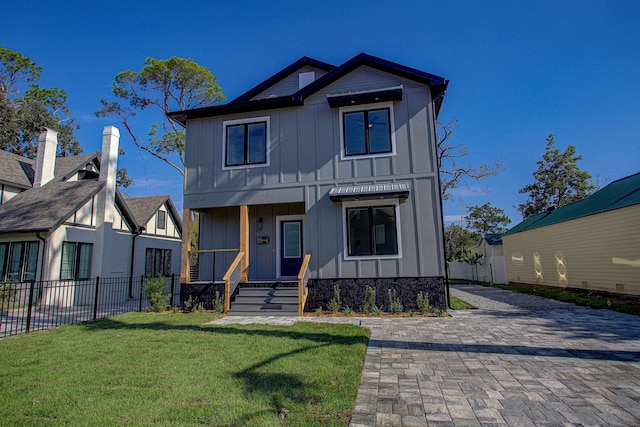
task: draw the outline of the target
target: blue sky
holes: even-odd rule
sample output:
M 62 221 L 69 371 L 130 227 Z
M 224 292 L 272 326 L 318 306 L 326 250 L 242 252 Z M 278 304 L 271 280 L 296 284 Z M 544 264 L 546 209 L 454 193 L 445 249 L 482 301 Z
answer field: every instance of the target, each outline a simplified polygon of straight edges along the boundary
M 447 78 L 451 81 L 440 115 L 441 122 L 457 117 L 454 142 L 468 145 L 470 163 L 503 161 L 505 170 L 496 177 L 454 191 L 454 199 L 445 203 L 444 216 L 448 222 L 465 213 L 465 207 L 489 202 L 507 212 L 515 225 L 521 217 L 514 207 L 526 199 L 517 190 L 533 181 L 532 174 L 544 151 L 546 135 L 555 133 L 558 148 L 573 144 L 584 158 L 578 166 L 603 180 L 611 181 L 640 171 L 640 3 L 636 1 L 396 1 L 271 1 L 267 2 L 157 1 L 34 1 L 5 4 L 0 20 L 0 45 L 20 52 L 44 68 L 40 85 L 65 89 L 73 115 L 82 127 L 77 134 L 86 153 L 99 149 L 103 125 L 119 125 L 115 119 L 98 119 L 93 114 L 100 106 L 100 99 L 109 98 L 114 75 L 126 69 L 139 70 L 148 56 L 162 59 L 174 56 L 188 57 L 212 70 L 230 100 L 305 55 L 339 66 L 361 51 Z M 119 164 L 127 168 L 136 185 L 125 190 L 131 196 L 170 193 L 178 208 L 182 208 L 181 177 L 176 171 L 138 151 L 122 129 L 121 145 L 127 152 Z M 137 129 L 144 134 L 148 123 L 142 117 Z

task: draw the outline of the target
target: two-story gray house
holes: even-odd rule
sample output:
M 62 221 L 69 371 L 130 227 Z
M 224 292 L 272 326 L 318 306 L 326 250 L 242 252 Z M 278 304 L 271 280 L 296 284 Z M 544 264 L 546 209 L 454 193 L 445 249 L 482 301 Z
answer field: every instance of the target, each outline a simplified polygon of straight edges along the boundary
M 356 309 L 362 302 L 365 286 L 376 287 L 379 307 L 387 307 L 387 288 L 395 289 L 407 309 L 415 306 L 416 292 L 427 291 L 434 306 L 445 308 L 445 263 L 435 124 L 448 82 L 444 78 L 362 53 L 337 67 L 305 56 L 227 104 L 170 113 L 169 117 L 186 128 L 184 207 L 200 213 L 199 282 L 221 281 L 238 252 L 215 252 L 205 250 L 239 250 L 239 282 L 275 282 L 305 276 L 309 291 L 306 310 L 327 305 L 336 283 L 342 288 L 342 303 Z M 184 274 L 183 282 L 192 281 Z

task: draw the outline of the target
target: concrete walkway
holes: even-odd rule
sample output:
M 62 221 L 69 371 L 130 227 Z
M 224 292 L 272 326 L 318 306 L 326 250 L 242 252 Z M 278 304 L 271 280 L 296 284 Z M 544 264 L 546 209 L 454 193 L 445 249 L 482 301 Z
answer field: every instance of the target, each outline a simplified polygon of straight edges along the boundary
M 302 320 L 361 323 L 372 331 L 354 411 L 350 426 L 555 426 L 640 425 L 640 318 L 604 310 L 594 310 L 573 305 L 481 286 L 460 285 L 452 287 L 452 294 L 476 306 L 477 310 L 453 311 L 451 317 L 386 319 L 372 318 L 222 318 L 216 324 L 261 322 L 284 324 Z

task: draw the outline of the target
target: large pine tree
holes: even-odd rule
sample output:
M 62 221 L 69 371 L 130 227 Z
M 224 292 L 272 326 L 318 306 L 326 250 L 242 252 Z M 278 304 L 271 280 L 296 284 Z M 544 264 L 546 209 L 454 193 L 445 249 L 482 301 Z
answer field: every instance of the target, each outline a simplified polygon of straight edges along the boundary
M 550 134 L 547 138 L 546 150 L 541 160 L 536 161 L 538 168 L 533 174 L 535 181 L 519 190 L 519 194 L 527 194 L 528 198 L 524 203 L 519 205 L 518 209 L 525 218 L 535 214 L 543 212 L 553 207 L 559 207 L 582 199 L 593 193 L 596 188 L 590 181 L 591 175 L 578 167 L 577 162 L 583 157 L 576 154 L 575 146 L 569 145 L 563 153 L 555 146 L 554 135 Z

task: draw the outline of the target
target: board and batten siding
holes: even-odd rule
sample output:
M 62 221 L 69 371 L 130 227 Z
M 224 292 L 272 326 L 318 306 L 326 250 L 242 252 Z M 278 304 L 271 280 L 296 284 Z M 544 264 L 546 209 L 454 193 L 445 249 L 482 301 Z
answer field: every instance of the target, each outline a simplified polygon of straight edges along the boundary
M 270 235 L 270 245 L 255 246 L 256 224 L 255 209 L 263 209 L 264 227 L 274 224 L 282 206 L 300 205 L 301 209 L 289 210 L 287 214 L 305 213 L 305 251 L 312 254 L 310 267 L 313 278 L 400 277 L 417 277 L 444 276 L 445 266 L 442 251 L 442 236 L 432 103 L 429 87 L 363 66 L 306 99 L 303 106 L 190 120 L 187 122 L 186 141 L 184 207 L 203 211 L 207 217 L 201 221 L 201 249 L 238 248 L 238 205 L 250 205 L 250 255 L 249 276 L 255 278 L 274 278 L 276 235 Z M 330 201 L 328 193 L 333 186 L 383 183 L 406 182 L 410 184 L 410 196 L 399 205 L 401 257 L 386 257 L 366 259 L 346 259 L 345 254 L 343 205 Z M 402 85 L 403 100 L 392 102 L 392 108 L 395 137 L 395 154 L 386 156 L 341 158 L 341 144 L 340 109 L 328 106 L 327 95 L 359 90 L 388 88 Z M 268 166 L 231 169 L 223 168 L 224 121 L 251 118 L 268 117 L 270 145 Z M 230 256 L 216 257 L 216 279 L 229 262 Z M 200 257 L 200 271 L 206 273 L 213 266 L 210 254 Z M 277 230 L 265 229 L 260 235 Z M 376 105 L 363 105 L 363 110 Z
M 509 281 L 513 282 L 550 285 L 564 287 L 579 288 L 640 295 L 640 205 L 627 207 L 510 235 L 503 236 Z
M 299 91 L 299 74 L 302 73 L 315 72 L 314 78 L 317 79 L 327 73 L 325 71 L 312 66 L 307 65 L 307 66 L 302 67 L 294 73 L 255 96 L 250 100 L 266 99 L 264 98 L 287 96 Z

